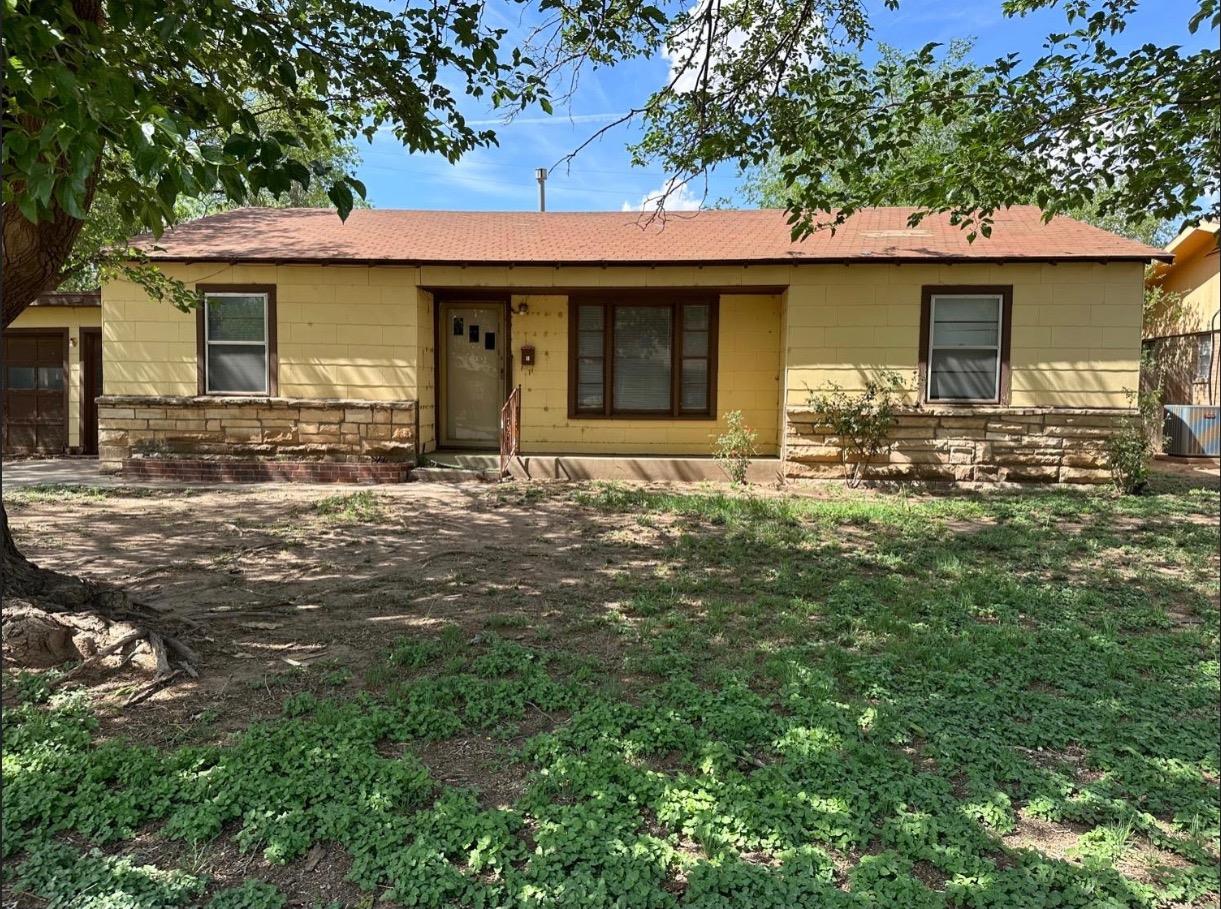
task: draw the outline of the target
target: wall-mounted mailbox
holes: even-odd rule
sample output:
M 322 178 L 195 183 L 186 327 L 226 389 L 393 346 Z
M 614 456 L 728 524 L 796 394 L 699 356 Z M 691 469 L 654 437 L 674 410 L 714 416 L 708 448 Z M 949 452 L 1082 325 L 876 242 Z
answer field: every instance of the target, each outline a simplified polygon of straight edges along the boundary
M 521 366 L 531 366 L 535 365 L 535 359 L 536 355 L 534 345 L 523 345 L 521 348 Z

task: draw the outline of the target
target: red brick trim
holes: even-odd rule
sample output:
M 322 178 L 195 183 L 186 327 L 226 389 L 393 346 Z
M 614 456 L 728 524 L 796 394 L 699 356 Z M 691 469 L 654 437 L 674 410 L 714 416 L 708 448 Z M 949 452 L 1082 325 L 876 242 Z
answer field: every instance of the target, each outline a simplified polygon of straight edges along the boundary
M 398 483 L 407 481 L 408 464 L 383 462 L 265 461 L 249 459 L 214 460 L 175 458 L 133 458 L 122 461 L 122 477 L 134 480 L 164 480 L 180 482 L 222 483 L 271 482 L 333 483 Z

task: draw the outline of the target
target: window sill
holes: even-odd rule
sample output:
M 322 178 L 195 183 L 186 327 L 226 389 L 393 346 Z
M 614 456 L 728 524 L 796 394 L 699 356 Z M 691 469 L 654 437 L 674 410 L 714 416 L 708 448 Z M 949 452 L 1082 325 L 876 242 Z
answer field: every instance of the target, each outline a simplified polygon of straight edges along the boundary
M 717 422 L 718 416 L 711 414 L 633 413 L 607 415 L 576 412 L 569 412 L 568 421 L 630 422 L 635 421 L 652 421 Z
M 920 401 L 919 407 L 933 409 L 940 408 L 947 409 L 960 408 L 979 408 L 983 407 L 1006 408 L 1011 406 L 1006 402 L 995 399 L 974 399 L 970 400 L 960 399 L 952 400 L 930 400 Z

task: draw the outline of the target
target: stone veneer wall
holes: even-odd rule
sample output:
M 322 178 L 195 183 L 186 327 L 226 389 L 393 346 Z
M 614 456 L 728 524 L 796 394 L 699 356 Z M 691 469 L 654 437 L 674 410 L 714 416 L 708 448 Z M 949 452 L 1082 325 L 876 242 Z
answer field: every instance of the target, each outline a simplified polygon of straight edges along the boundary
M 374 401 L 193 396 L 105 396 L 99 399 L 99 460 L 103 470 L 118 470 L 133 459 L 262 460 L 313 462 L 412 462 L 417 458 L 418 414 L 416 401 Z
M 1098 485 L 1112 480 L 1106 458 L 1106 440 L 1135 414 L 1127 410 L 1099 409 L 983 407 L 917 408 L 902 412 L 892 432 L 890 446 L 877 457 L 868 473 L 869 479 L 964 483 L 1054 482 Z M 789 478 L 842 478 L 841 444 L 811 409 L 790 409 L 787 414 L 785 475 Z

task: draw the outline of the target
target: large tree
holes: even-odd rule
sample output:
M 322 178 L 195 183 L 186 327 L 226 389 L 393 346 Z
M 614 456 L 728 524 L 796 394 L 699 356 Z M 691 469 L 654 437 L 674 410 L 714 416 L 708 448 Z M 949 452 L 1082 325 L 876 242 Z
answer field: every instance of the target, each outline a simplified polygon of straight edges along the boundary
M 1094 205 L 1098 216 L 1129 224 L 1147 216 L 1165 220 L 1221 216 L 1221 51 L 1218 47 L 1221 2 L 1204 0 L 1182 21 L 1183 37 L 1201 45 L 1199 50 L 1132 40 L 1124 34 L 1138 0 L 1004 0 L 1003 11 L 1012 18 L 1057 5 L 1065 12 L 1065 29 L 1049 36 L 1034 60 L 1011 54 L 981 65 L 945 57 L 936 44 L 903 54 L 884 54 L 872 66 L 863 61 L 868 28 L 844 10 L 860 12 L 854 4 L 808 2 L 789 4 L 757 0 L 703 0 L 677 23 L 697 51 L 681 58 L 687 75 L 671 81 L 686 90 L 660 90 L 635 112 L 646 119 L 646 134 L 633 149 L 639 162 L 662 166 L 677 176 L 675 187 L 725 163 L 746 171 L 776 160 L 796 236 L 839 223 L 855 210 L 901 197 L 924 213 L 946 212 L 973 235 L 989 233 L 993 213 L 1007 206 L 1034 200 L 1050 215 Z M 791 22 L 802 14 L 813 18 L 814 46 L 792 39 Z M 950 131 L 955 143 L 938 148 L 922 139 Z
M 829 195 L 867 197 L 872 205 L 928 207 L 919 184 L 919 173 L 937 169 L 943 162 L 971 154 L 964 146 L 970 135 L 969 111 L 962 115 L 928 119 L 912 132 L 902 156 L 872 155 L 867 147 L 860 150 L 855 159 L 826 169 L 821 179 L 829 185 L 819 189 Z M 1100 176 L 1095 190 L 1084 203 L 1066 207 L 1062 213 L 1150 245 L 1163 245 L 1174 236 L 1174 223 L 1144 211 L 1134 214 L 1112 199 L 1129 191 L 1121 180 L 1108 186 Z M 799 152 L 795 160 L 773 153 L 760 165 L 743 173 L 739 189 L 749 203 L 768 208 L 788 208 L 794 196 L 806 190 L 806 186 L 791 184 L 786 175 L 806 169 Z M 908 102 L 929 73 L 900 66 L 905 54 L 898 48 L 883 44 L 879 46 L 880 70 L 891 74 L 883 87 L 885 105 L 897 106 Z M 978 86 L 985 78 L 983 66 L 972 61 L 973 40 L 956 38 L 946 46 L 930 71 L 936 79 L 950 74 L 966 91 Z M 1031 187 L 1028 196 L 1014 200 L 1033 205 L 1037 200 L 1038 187 Z
M 356 171 L 361 159 L 354 139 L 340 134 L 326 112 L 310 107 L 289 114 L 255 95 L 246 106 L 259 125 L 260 132 L 286 131 L 297 137 L 297 143 L 286 148 L 287 155 L 309 171 L 311 178 L 307 184 L 294 179 L 285 192 L 275 194 L 265 187 L 236 199 L 218 185 L 193 196 L 180 196 L 174 204 L 173 221 L 180 223 L 242 206 L 255 207 L 329 208 L 335 207 L 327 192 L 333 182 Z M 185 309 L 194 304 L 194 293 L 180 282 L 168 278 L 139 250 L 131 247 L 132 225 L 122 216 L 122 199 L 108 192 L 104 186 L 95 194 L 70 256 L 60 268 L 56 290 L 79 291 L 97 289 L 104 281 L 118 276 L 140 285 L 153 297 Z M 104 151 L 99 171 L 130 169 L 132 163 L 122 150 L 111 147 Z M 368 207 L 369 203 L 358 196 L 353 200 L 356 207 Z M 215 135 L 210 138 L 219 144 L 224 137 Z
M 959 146 L 962 124 L 937 120 L 924 124 L 910 136 L 906 151 L 902 157 L 873 157 L 863 148 L 857 156 L 860 165 L 853 174 L 853 186 L 846 185 L 839 168 L 833 168 L 821 178 L 829 183 L 827 191 L 843 195 L 848 192 L 867 193 L 880 200 L 876 204 L 901 206 L 916 205 L 917 195 L 905 179 L 906 171 L 941 159 Z M 785 175 L 802 165 L 800 160 L 795 161 L 773 152 L 760 165 L 749 168 L 742 176 L 740 191 L 748 203 L 767 208 L 786 208 L 795 191 Z M 877 49 L 879 59 L 891 75 L 889 82 L 883 86 L 885 104 L 900 104 L 919 88 L 918 81 L 924 74 L 909 71 L 900 65 L 906 56 L 901 48 L 882 43 Z M 953 73 L 964 87 L 976 86 L 982 79 L 981 67 L 970 61 L 974 43 L 971 39 L 954 39 L 943 49 L 931 70 L 938 75 Z
M 464 96 L 480 97 L 509 112 L 545 98 L 540 78 L 519 50 L 501 48 L 502 32 L 483 25 L 481 0 L 412 4 L 395 13 L 359 0 L 246 2 L 242 0 L 133 0 L 117 4 L 93 0 L 6 0 L 3 28 L 5 79 L 3 122 L 3 323 L 6 327 L 38 294 L 59 284 L 73 264 L 72 251 L 98 199 L 96 222 L 101 234 L 117 225 L 125 235 L 143 228 L 158 233 L 182 214 L 182 200 L 216 195 L 234 203 L 322 190 L 343 218 L 365 191 L 352 172 L 299 154 L 319 128 L 338 143 L 388 129 L 411 151 L 438 153 L 455 160 L 468 150 L 494 141 L 494 133 L 468 124 L 458 106 Z M 114 617 L 135 608 L 124 597 L 29 564 L 16 548 L 1 507 L 3 590 L 63 615 L 94 607 Z

